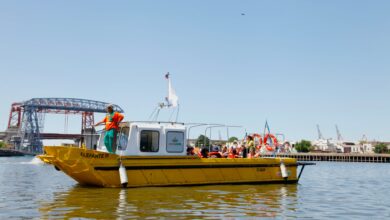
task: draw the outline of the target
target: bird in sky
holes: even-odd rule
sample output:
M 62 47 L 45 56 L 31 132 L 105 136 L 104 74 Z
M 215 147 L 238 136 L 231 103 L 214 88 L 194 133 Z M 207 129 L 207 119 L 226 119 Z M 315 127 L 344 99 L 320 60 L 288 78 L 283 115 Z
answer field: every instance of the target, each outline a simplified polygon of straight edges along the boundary
M 242 16 L 246 15 L 244 14 L 246 13 L 241 13 Z

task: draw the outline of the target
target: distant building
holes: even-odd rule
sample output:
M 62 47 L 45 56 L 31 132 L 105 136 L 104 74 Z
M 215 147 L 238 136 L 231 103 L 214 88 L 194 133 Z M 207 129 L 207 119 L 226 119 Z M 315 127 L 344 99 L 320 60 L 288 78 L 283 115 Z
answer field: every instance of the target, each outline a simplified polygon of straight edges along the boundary
M 374 153 L 374 148 L 375 144 L 366 142 L 356 142 L 338 141 L 334 141 L 331 139 L 319 139 L 312 142 L 315 150 L 318 151 L 322 152 L 345 153 Z
M 362 143 L 362 145 L 361 145 L 363 153 L 374 153 L 374 149 L 373 144 L 369 143 Z
M 341 152 L 343 151 L 342 146 L 338 145 L 335 141 L 334 143 L 331 139 L 319 139 L 312 142 L 313 145 L 315 150 L 317 151 L 326 152 L 331 152 L 335 153 L 337 152 Z

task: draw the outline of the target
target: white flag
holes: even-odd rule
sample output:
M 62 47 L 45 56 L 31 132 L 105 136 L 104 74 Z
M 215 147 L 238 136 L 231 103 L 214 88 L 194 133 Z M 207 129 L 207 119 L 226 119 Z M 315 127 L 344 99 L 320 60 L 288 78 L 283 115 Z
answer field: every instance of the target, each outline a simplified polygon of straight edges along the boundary
M 177 96 L 175 91 L 172 87 L 171 83 L 171 79 L 169 77 L 169 71 L 165 76 L 168 81 L 168 97 L 166 99 L 168 103 L 169 107 L 177 107 L 178 105 L 178 96 Z

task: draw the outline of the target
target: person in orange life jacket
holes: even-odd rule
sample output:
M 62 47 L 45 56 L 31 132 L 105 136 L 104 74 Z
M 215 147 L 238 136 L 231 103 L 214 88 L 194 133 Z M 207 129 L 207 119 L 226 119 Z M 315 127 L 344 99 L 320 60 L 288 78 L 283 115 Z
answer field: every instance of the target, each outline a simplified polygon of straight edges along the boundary
M 114 112 L 113 107 L 111 104 L 107 106 L 107 114 L 105 118 L 93 126 L 97 126 L 101 124 L 105 124 L 105 129 L 106 131 L 104 139 L 104 143 L 109 153 L 114 153 L 114 147 L 116 142 L 116 138 L 119 127 L 119 123 L 123 120 L 124 116 L 118 112 Z
M 228 158 L 237 158 L 238 157 L 236 149 L 235 149 L 231 147 L 229 149 L 229 153 Z
M 213 146 L 212 148 L 212 152 L 209 153 L 209 157 L 212 158 L 221 158 L 222 156 L 219 151 L 220 147 L 219 149 L 219 146 Z

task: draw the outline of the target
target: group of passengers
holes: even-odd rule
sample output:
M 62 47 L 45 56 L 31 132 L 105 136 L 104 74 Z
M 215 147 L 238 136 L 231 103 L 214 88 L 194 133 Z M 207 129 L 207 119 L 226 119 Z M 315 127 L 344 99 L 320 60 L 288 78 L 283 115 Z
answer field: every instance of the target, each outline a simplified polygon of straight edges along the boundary
M 251 136 L 247 136 L 246 141 L 241 144 L 240 145 L 238 141 L 234 141 L 230 146 L 226 145 L 214 145 L 210 144 L 210 146 L 206 147 L 196 148 L 190 147 L 186 150 L 188 155 L 197 155 L 202 158 L 256 158 L 263 154 L 267 151 L 264 146 L 255 146 L 254 138 Z M 288 142 L 283 143 L 285 144 L 280 144 L 274 143 L 273 149 L 272 153 L 280 153 L 291 152 L 292 148 Z

